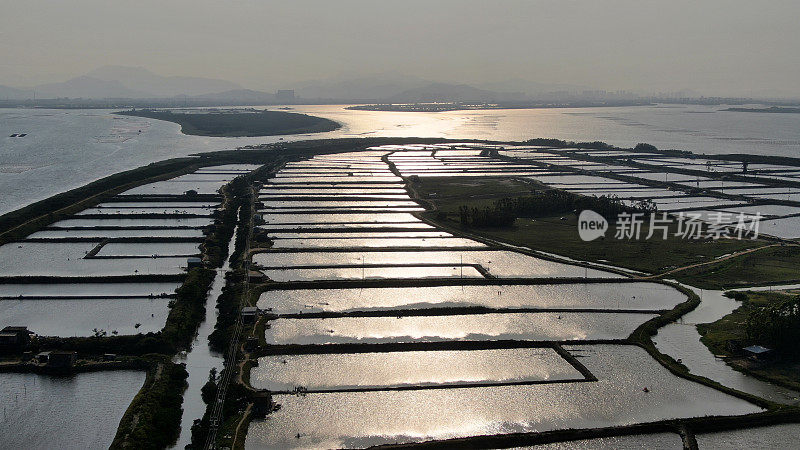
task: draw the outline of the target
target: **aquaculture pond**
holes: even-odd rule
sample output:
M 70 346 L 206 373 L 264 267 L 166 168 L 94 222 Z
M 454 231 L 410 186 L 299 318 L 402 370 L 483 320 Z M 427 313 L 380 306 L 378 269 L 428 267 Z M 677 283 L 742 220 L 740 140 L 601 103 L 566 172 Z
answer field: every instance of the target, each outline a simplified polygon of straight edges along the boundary
M 654 283 L 637 282 L 620 284 L 614 283 L 550 284 L 516 285 L 441 286 L 390 288 L 270 290 L 262 293 L 258 301 L 259 308 L 268 308 L 277 313 L 294 313 L 324 311 L 423 309 L 433 307 L 463 307 L 478 306 L 498 308 L 619 309 L 642 310 L 646 311 L 671 309 L 676 305 L 686 300 L 686 296 L 672 287 Z
M 184 256 L 199 255 L 200 251 L 199 244 L 190 242 L 186 243 L 182 242 L 147 242 L 139 243 L 117 242 L 112 242 L 104 245 L 97 254 L 97 256 L 117 256 L 121 257 L 128 256 L 154 256 L 162 257 L 169 256 Z
M 452 237 L 408 238 L 398 237 L 396 238 L 355 238 L 351 239 L 341 238 L 323 238 L 315 239 L 311 238 L 301 239 L 274 239 L 273 248 L 337 248 L 370 247 L 384 248 L 393 247 L 486 247 L 486 245 L 466 238 Z
M 76 374 L 68 377 L 55 377 L 30 374 L 0 373 L 0 404 L 4 410 L 0 423 L 0 449 L 37 449 L 46 450 L 56 447 L 64 449 L 89 449 L 108 448 L 114 437 L 123 414 L 145 381 L 145 373 L 132 371 L 105 371 Z
M 282 214 L 278 213 L 267 213 L 263 214 L 264 221 L 268 224 L 309 223 L 337 224 L 342 223 L 422 223 L 410 213 L 385 212 L 387 213 L 373 213 L 369 214 L 355 213 L 305 213 L 301 214 L 293 213 Z
M 439 342 L 444 341 L 484 341 L 507 340 L 550 341 L 618 339 L 627 338 L 634 329 L 657 315 L 642 313 L 590 313 L 549 312 L 545 313 L 503 313 L 373 317 L 348 317 L 277 319 L 269 322 L 265 335 L 267 344 L 307 344 Z
M 263 229 L 268 231 L 277 230 L 283 231 L 288 230 L 305 230 L 323 231 L 336 230 L 340 232 L 348 232 L 359 229 L 380 229 L 384 231 L 388 229 L 400 231 L 414 230 L 429 231 L 436 228 L 423 222 L 403 222 L 399 223 L 387 222 L 370 222 L 368 223 L 337 223 L 333 224 L 325 223 L 302 223 L 286 224 L 276 223 L 259 225 L 258 228 Z
M 519 450 L 604 450 L 610 449 L 619 450 L 680 450 L 684 448 L 683 441 L 680 435 L 676 433 L 654 433 L 652 434 L 630 435 L 617 436 L 591 439 L 586 439 L 552 443 L 526 447 L 520 447 Z
M 97 246 L 100 242 L 23 242 L 3 245 L 0 249 L 0 272 L 5 276 L 59 276 L 63 277 L 78 276 L 92 276 L 97 277 L 127 275 L 160 274 L 180 274 L 185 272 L 187 257 L 176 257 L 132 259 L 87 259 L 86 255 Z
M 291 391 L 298 386 L 311 391 L 322 390 L 353 390 L 381 388 L 448 387 L 493 384 L 521 384 L 546 381 L 583 380 L 582 374 L 551 348 L 525 348 L 519 349 L 454 351 L 409 351 L 382 353 L 323 354 L 317 355 L 281 355 L 259 358 L 259 364 L 251 371 L 251 384 L 258 389 L 267 389 L 271 391 Z
M 204 234 L 202 228 L 188 229 L 179 229 L 182 227 L 174 227 L 178 229 L 159 228 L 139 229 L 79 229 L 47 230 L 34 233 L 28 237 L 32 239 L 47 239 L 54 242 L 62 239 L 81 238 L 97 239 L 99 241 L 108 238 L 168 238 L 189 239 L 195 240 L 199 244 L 203 239 Z
M 0 298 L 17 298 L 21 297 L 44 298 L 52 298 L 81 297 L 90 298 L 99 297 L 112 298 L 117 296 L 124 297 L 150 297 L 163 296 L 167 294 L 173 294 L 180 283 L 171 282 L 131 283 L 54 283 L 40 284 L 36 283 L 18 284 L 0 284 Z
M 104 331 L 109 335 L 115 334 L 128 335 L 161 331 L 164 326 L 169 310 L 169 298 L 136 298 L 120 299 L 93 297 L 85 299 L 44 299 L 0 300 L 0 327 L 24 325 L 30 330 L 40 335 L 51 336 L 90 336 L 95 334 L 95 330 Z
M 442 267 L 418 266 L 405 266 L 401 267 L 390 267 L 310 268 L 299 268 L 261 270 L 259 271 L 274 281 L 282 282 L 287 281 L 318 280 L 353 279 L 381 279 L 416 278 L 420 279 L 429 278 L 446 278 L 450 277 L 465 278 L 483 278 L 482 274 L 472 266 L 446 266 Z
M 292 253 L 258 253 L 253 255 L 253 262 L 261 266 L 270 267 L 311 266 L 313 265 L 328 266 L 362 264 L 400 264 L 423 263 L 460 264 L 476 264 L 481 266 L 493 275 L 503 277 L 532 277 L 536 278 L 565 277 L 618 278 L 618 274 L 548 260 L 510 251 L 486 250 L 471 250 L 469 251 L 392 251 L 388 252 L 352 251 Z M 306 233 L 312 235 L 317 233 Z
M 800 424 L 782 424 L 771 426 L 727 431 L 712 433 L 697 434 L 696 438 L 699 449 L 709 450 L 727 448 L 768 449 L 785 449 L 794 448 L 800 440 Z
M 281 408 L 264 419 L 252 421 L 247 435 L 246 448 L 295 448 L 299 447 L 354 448 L 398 442 L 412 442 L 487 434 L 498 434 L 572 428 L 606 427 L 674 418 L 722 414 L 744 414 L 761 411 L 758 407 L 710 388 L 674 376 L 652 359 L 643 349 L 633 346 L 572 346 L 568 349 L 597 377 L 599 381 L 531 385 L 399 391 L 314 393 L 303 396 L 277 394 L 274 398 Z
M 509 248 L 504 250 L 431 227 L 407 212 L 418 207 L 389 168 L 407 177 L 515 177 L 539 180 L 559 188 L 586 195 L 615 195 L 628 201 L 650 198 L 664 211 L 697 210 L 704 220 L 712 220 L 717 209 L 735 209 L 746 202 L 685 192 L 692 187 L 758 189 L 762 184 L 648 171 L 626 165 L 629 157 L 639 157 L 641 162 L 667 168 L 707 162 L 625 153 L 613 161 L 583 161 L 565 153 L 579 149 L 424 144 L 379 146 L 368 151 L 319 156 L 289 164 L 261 188 L 259 209 L 271 245 L 252 254 L 252 266 L 274 283 L 263 286 L 257 305 L 268 314 L 264 337 L 268 346 L 249 375 L 252 387 L 271 391 L 280 408 L 249 425 L 246 448 L 347 448 L 484 435 L 616 426 L 678 418 L 744 414 L 762 411 L 758 406 L 672 374 L 641 348 L 623 342 L 636 328 L 688 299 L 685 294 L 665 284 L 627 279 L 616 268 L 591 267 L 554 255 Z M 656 433 L 582 440 L 548 445 L 541 448 L 683 448 L 682 438 L 676 433 Z M 642 177 L 642 184 L 607 178 L 606 171 Z M 685 351 L 695 351 L 689 335 L 671 341 Z M 525 158 L 513 161 L 499 160 L 488 148 Z M 794 220 L 770 217 L 786 222 L 771 224 L 776 229 L 790 228 Z M 645 180 L 677 183 L 660 187 L 648 187 Z M 528 164 L 536 160 L 550 167 Z

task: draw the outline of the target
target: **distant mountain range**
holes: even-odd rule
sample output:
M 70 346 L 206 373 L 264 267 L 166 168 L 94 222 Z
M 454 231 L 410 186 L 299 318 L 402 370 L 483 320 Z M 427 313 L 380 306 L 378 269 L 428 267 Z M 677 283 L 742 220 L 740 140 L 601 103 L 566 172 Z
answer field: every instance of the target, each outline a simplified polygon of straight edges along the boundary
M 197 77 L 161 76 L 142 68 L 118 66 L 103 66 L 84 75 L 76 77 L 63 82 L 43 84 L 24 89 L 0 86 L 0 99 L 28 99 L 33 97 L 35 91 L 36 98 L 82 98 L 91 99 L 124 98 L 137 99 L 177 97 L 184 96 L 192 97 L 218 93 L 244 91 L 239 84 L 223 80 Z
M 33 91 L 31 90 L 14 88 L 12 87 L 0 85 L 0 100 L 23 100 L 31 98 L 33 95 Z
M 116 80 L 106 80 L 86 75 L 70 79 L 64 82 L 39 85 L 33 88 L 38 98 L 57 98 L 61 97 L 78 98 L 143 98 L 153 96 L 145 92 L 130 88 Z
M 34 96 L 38 99 L 57 98 L 86 99 L 128 99 L 143 100 L 152 99 L 200 102 L 258 104 L 277 103 L 276 94 L 247 89 L 236 83 L 224 80 L 198 77 L 160 76 L 143 68 L 119 66 L 105 66 L 63 82 L 44 84 L 25 89 L 0 86 L 0 100 L 26 100 Z M 538 83 L 520 79 L 473 85 L 430 81 L 421 78 L 390 73 L 365 76 L 350 76 L 302 82 L 290 87 L 303 102 L 323 101 L 416 103 L 423 102 L 495 102 L 524 101 L 531 95 L 561 91 L 578 92 L 586 87 L 558 84 Z
M 150 97 L 194 96 L 243 89 L 241 85 L 225 80 L 196 77 L 174 76 L 160 76 L 142 68 L 118 66 L 105 66 L 89 72 L 87 76 L 106 81 L 115 81 L 128 88 Z

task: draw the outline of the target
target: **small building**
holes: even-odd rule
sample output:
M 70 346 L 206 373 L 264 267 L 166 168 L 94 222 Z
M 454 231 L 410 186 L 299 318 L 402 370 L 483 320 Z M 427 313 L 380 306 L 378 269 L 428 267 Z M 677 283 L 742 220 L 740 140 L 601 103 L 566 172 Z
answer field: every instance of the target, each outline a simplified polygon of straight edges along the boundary
M 74 351 L 52 351 L 49 356 L 47 366 L 51 368 L 68 369 L 73 367 L 77 358 L 77 353 Z
M 51 352 L 49 351 L 45 351 L 38 353 L 36 356 L 36 361 L 41 364 L 45 364 L 48 363 Z
M 103 355 L 102 360 L 105 361 L 116 361 L 118 355 L 110 353 L 107 353 Z
M 767 348 L 759 345 L 754 345 L 743 348 L 742 350 L 749 358 L 758 361 L 764 361 L 770 358 L 773 352 L 772 349 Z
M 191 257 L 187 258 L 187 268 L 189 269 L 203 267 L 203 262 L 201 258 L 197 257 Z
M 258 308 L 253 306 L 243 307 L 241 312 L 242 322 L 246 324 L 250 324 L 255 323 L 259 312 Z
M 0 332 L 0 348 L 9 349 L 21 349 L 25 347 L 30 343 L 31 337 L 31 333 L 25 326 L 5 326 Z

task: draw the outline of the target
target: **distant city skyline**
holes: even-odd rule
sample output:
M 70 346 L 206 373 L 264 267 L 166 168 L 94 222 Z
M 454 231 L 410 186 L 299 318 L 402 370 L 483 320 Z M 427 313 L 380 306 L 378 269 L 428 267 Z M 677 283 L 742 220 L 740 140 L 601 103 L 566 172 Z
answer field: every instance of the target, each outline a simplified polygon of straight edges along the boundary
M 800 12 L 800 2 L 778 0 L 763 4 L 738 0 L 674 1 L 498 1 L 448 0 L 428 1 L 300 0 L 289 2 L 215 2 L 208 0 L 121 3 L 90 0 L 62 2 L 0 0 L 0 85 L 25 88 L 46 83 L 61 82 L 106 65 L 140 66 L 160 75 L 205 77 L 230 81 L 248 89 L 273 92 L 279 89 L 296 89 L 315 80 L 349 80 L 373 74 L 394 73 L 428 80 L 475 85 L 500 84 L 515 80 L 580 86 L 587 90 L 632 91 L 644 94 L 690 90 L 709 96 L 758 97 L 800 97 L 800 53 L 796 48 L 800 31 L 795 22 Z

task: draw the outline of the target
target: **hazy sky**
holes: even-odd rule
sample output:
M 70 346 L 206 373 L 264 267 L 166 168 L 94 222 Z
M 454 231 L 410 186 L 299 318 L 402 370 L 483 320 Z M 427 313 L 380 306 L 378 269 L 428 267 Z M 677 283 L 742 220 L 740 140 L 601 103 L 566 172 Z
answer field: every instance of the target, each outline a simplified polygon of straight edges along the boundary
M 141 66 L 163 75 L 192 75 L 227 79 L 257 90 L 292 86 L 295 81 L 327 78 L 340 75 L 398 72 L 441 81 L 490 82 L 519 78 L 537 81 L 586 85 L 599 88 L 656 91 L 694 89 L 707 94 L 748 95 L 774 91 L 800 96 L 800 1 L 678 0 L 479 0 L 299 0 L 219 1 L 0 0 L 0 84 L 23 86 L 63 80 L 106 64 Z

